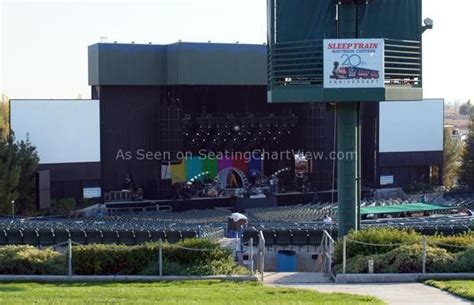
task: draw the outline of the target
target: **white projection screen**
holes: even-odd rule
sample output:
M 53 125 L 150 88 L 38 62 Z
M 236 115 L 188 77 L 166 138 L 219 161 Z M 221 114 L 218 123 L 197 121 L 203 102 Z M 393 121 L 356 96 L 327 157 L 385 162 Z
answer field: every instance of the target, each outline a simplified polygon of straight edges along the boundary
M 79 163 L 94 162 L 100 162 L 100 109 L 98 100 L 10 100 L 10 118 L 11 128 L 15 134 L 17 140 L 29 140 L 37 149 L 41 164 Z
M 421 101 L 397 102 L 380 102 L 379 133 L 379 153 L 400 152 L 443 151 L 443 141 L 444 137 L 443 133 L 444 123 L 444 99 L 429 99 Z

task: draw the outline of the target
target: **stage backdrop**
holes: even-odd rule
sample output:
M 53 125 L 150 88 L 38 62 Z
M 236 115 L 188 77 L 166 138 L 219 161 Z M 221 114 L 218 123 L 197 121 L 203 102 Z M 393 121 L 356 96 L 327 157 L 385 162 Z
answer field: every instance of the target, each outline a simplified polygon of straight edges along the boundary
M 226 158 L 220 159 L 197 157 L 186 159 L 177 164 L 170 165 L 166 164 L 162 165 L 162 179 L 171 179 L 173 184 L 189 181 L 194 178 L 200 180 L 207 178 L 213 179 L 222 171 L 226 169 L 233 168 L 239 169 L 246 174 L 249 175 L 253 172 L 262 173 L 263 169 L 263 161 L 259 156 L 254 156 L 248 160 L 241 158 L 233 158 L 235 159 Z M 164 173 L 168 173 L 168 170 L 170 174 L 163 174 Z

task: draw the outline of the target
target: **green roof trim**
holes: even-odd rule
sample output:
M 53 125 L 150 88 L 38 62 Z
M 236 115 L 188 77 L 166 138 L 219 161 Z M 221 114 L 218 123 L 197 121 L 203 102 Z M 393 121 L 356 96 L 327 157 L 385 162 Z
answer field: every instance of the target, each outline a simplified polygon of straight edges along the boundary
M 361 215 L 376 214 L 388 214 L 408 212 L 417 212 L 434 211 L 447 210 L 452 208 L 433 204 L 417 203 L 413 203 L 409 204 L 397 205 L 386 206 L 364 207 L 361 208 Z

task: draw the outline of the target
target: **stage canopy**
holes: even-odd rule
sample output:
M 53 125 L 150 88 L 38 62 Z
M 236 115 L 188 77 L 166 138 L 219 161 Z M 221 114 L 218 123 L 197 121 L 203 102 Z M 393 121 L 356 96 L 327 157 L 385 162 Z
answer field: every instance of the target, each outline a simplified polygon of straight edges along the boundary
M 447 210 L 451 208 L 437 205 L 421 203 L 410 203 L 412 204 L 397 205 L 385 206 L 363 207 L 361 209 L 361 215 L 376 214 L 385 214 L 404 213 L 411 212 L 409 213 L 425 212 L 429 212 Z

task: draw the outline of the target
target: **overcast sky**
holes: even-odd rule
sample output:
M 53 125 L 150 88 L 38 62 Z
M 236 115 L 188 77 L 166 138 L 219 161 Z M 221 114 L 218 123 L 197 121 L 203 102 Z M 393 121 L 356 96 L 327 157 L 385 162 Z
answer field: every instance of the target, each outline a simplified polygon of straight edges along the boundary
M 12 98 L 75 98 L 79 93 L 84 98 L 90 98 L 90 90 L 87 81 L 87 46 L 99 42 L 103 36 L 108 41 L 167 44 L 180 40 L 196 42 L 234 42 L 262 44 L 266 39 L 266 0 L 104 0 L 43 1 L 39 0 L 1 0 L 0 61 L 0 91 Z M 474 98 L 474 46 L 472 16 L 474 0 L 424 0 L 424 16 L 434 19 L 434 30 L 424 33 L 424 86 L 426 98 L 445 98 L 449 100 L 459 99 L 463 101 Z

